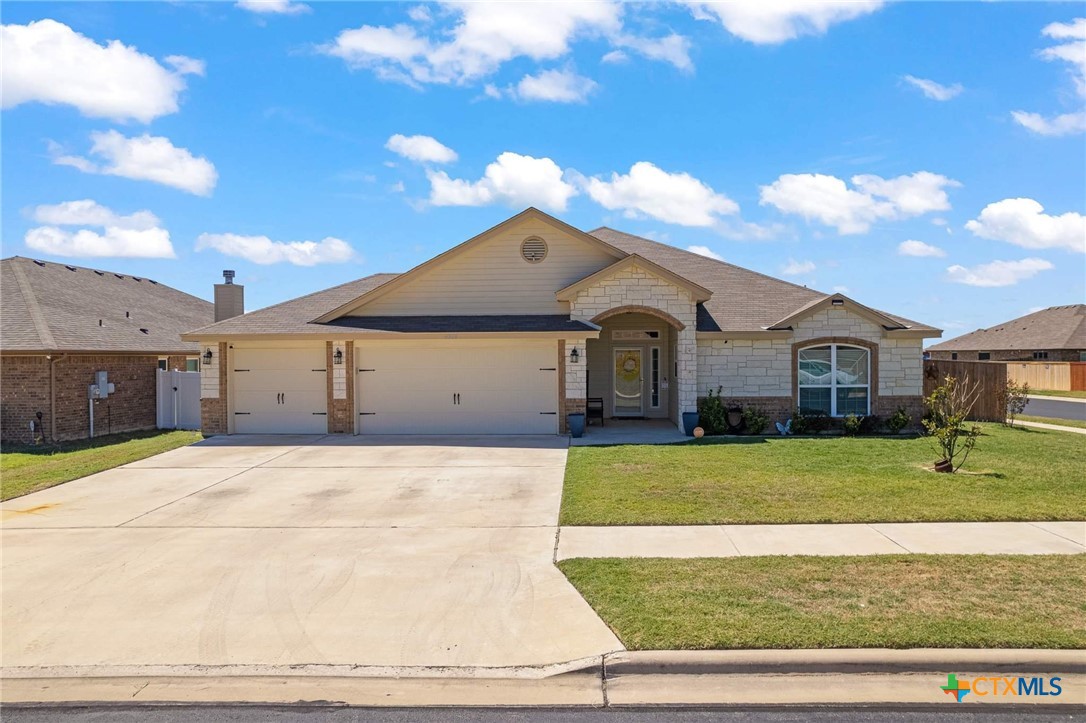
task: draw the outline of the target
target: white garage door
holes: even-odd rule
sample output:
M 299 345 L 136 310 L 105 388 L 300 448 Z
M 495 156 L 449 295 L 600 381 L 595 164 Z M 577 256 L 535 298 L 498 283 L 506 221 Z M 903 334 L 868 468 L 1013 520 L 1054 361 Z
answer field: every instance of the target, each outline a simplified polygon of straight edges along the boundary
M 233 350 L 232 375 L 234 410 L 234 432 L 271 434 L 300 433 L 322 434 L 327 432 L 326 352 L 324 344 L 301 348 L 237 348 Z
M 359 432 L 363 434 L 556 434 L 558 430 L 557 409 L 557 342 L 522 342 L 514 345 L 480 342 L 389 343 L 356 347 Z

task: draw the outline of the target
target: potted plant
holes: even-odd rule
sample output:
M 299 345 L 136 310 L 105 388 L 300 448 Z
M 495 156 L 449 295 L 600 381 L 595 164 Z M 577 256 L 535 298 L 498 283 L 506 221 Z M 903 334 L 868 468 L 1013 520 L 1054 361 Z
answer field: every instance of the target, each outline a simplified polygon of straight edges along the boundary
M 581 412 L 575 412 L 567 414 L 567 421 L 569 432 L 573 438 L 579 438 L 583 436 L 585 428 L 585 413 Z

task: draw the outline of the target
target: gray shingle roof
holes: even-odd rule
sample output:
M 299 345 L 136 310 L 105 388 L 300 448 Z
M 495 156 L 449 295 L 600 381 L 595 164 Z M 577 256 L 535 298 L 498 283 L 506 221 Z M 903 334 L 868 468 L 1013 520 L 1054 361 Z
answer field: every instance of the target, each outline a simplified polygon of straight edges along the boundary
M 17 256 L 0 261 L 0 347 L 3 351 L 76 352 L 139 352 L 160 354 L 196 352 L 196 344 L 182 341 L 179 335 L 190 328 L 208 323 L 214 318 L 214 304 L 143 277 L 30 259 Z
M 255 311 L 200 328 L 192 327 L 187 332 L 196 335 L 201 331 L 219 335 L 262 334 L 328 334 L 328 325 L 309 323 L 315 318 L 346 303 L 396 277 L 399 274 L 376 274 Z
M 1051 350 L 1086 350 L 1086 303 L 1051 307 L 984 329 L 977 330 L 929 347 L 930 350 L 945 351 Z
M 712 298 L 697 309 L 697 330 L 702 331 L 761 331 L 802 308 L 827 298 L 826 294 L 727 263 L 718 261 L 671 246 L 608 228 L 600 228 L 588 234 L 627 254 L 636 254 L 684 278 L 713 292 Z M 377 274 L 189 332 L 196 336 L 201 332 L 217 335 L 268 334 L 326 334 L 338 325 L 310 323 L 399 275 Z M 466 324 L 465 317 L 446 317 L 436 315 L 426 324 L 417 318 L 412 322 L 418 331 L 428 331 L 443 323 Z M 885 312 L 880 312 L 909 328 L 938 333 L 937 329 Z M 337 323 L 342 328 L 358 331 L 354 321 Z M 365 324 L 378 324 L 370 316 Z
M 698 308 L 697 331 L 755 331 L 767 328 L 803 307 L 812 305 L 830 295 L 756 272 L 651 240 L 603 227 L 588 233 L 627 253 L 636 253 L 712 291 L 713 297 Z M 912 329 L 937 331 L 931 327 L 885 312 L 880 312 Z
M 580 321 L 570 319 L 568 315 L 469 315 L 447 316 L 390 316 L 344 317 L 322 326 L 334 328 L 346 328 L 352 331 L 389 332 L 441 332 L 456 333 L 479 332 L 547 332 L 594 331 L 595 327 Z

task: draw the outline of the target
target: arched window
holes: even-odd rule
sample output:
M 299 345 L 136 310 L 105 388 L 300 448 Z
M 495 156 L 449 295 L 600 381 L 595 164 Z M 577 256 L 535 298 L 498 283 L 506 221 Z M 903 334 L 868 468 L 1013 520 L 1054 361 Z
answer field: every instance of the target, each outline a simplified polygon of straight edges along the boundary
M 849 414 L 866 415 L 870 413 L 870 351 L 866 348 L 841 344 L 826 344 L 799 349 L 798 357 L 799 406 L 801 410 L 818 410 L 835 417 L 842 417 Z

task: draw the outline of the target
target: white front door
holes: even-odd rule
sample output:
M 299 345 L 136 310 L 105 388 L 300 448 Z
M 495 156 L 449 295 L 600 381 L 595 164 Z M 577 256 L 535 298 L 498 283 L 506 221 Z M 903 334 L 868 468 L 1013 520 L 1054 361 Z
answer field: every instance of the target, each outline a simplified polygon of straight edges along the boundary
M 358 434 L 554 434 L 558 433 L 557 341 L 488 342 L 465 340 L 361 343 L 356 345 Z
M 644 415 L 644 393 L 643 350 L 639 348 L 615 348 L 613 362 L 614 417 L 631 416 L 638 417 Z
M 303 347 L 271 348 L 238 347 L 232 351 L 231 380 L 233 387 L 233 417 L 235 433 L 285 434 L 290 433 L 327 434 L 327 377 L 325 344 L 321 343 Z

